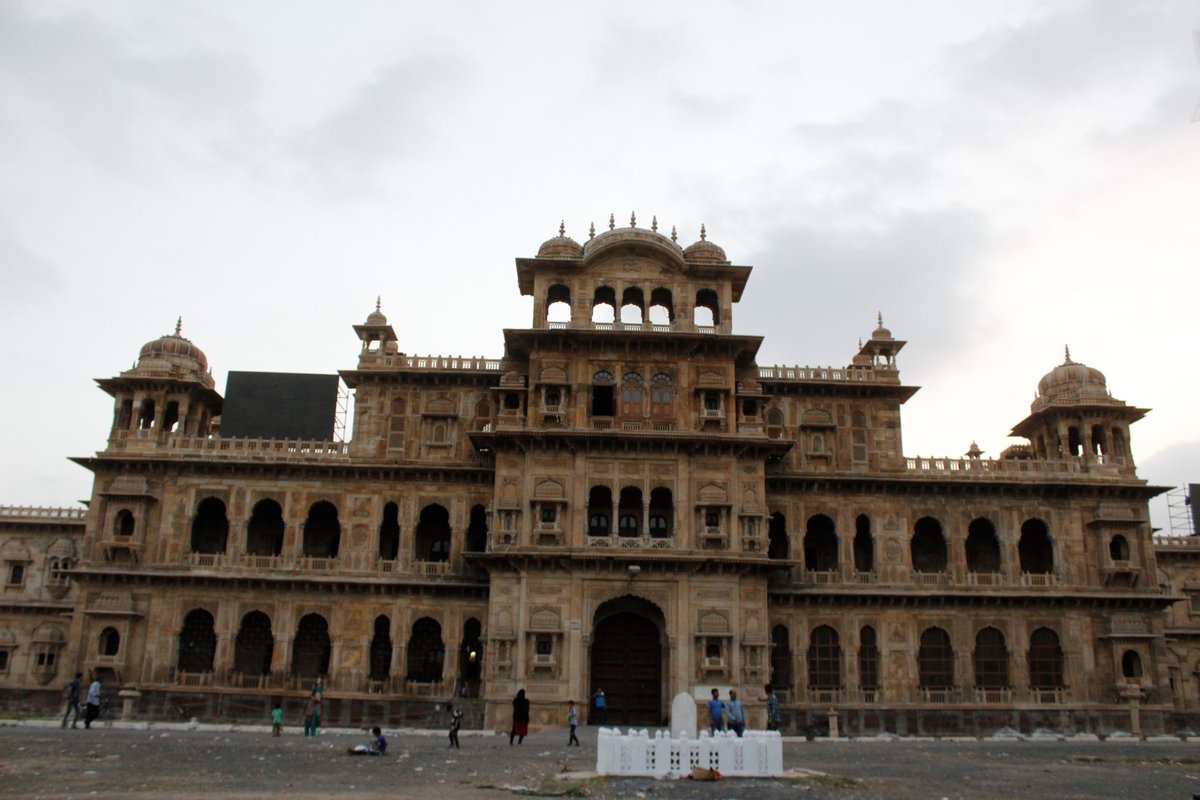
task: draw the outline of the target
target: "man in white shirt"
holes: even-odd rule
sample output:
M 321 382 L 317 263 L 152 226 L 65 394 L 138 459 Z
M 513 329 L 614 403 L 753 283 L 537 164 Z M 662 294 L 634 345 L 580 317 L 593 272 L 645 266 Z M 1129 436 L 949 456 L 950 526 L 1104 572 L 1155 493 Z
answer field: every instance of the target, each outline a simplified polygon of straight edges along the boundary
M 100 711 L 101 697 L 101 683 L 98 677 L 94 675 L 93 680 L 88 689 L 86 700 L 85 723 L 85 729 L 90 729 L 91 724 L 98 716 Z

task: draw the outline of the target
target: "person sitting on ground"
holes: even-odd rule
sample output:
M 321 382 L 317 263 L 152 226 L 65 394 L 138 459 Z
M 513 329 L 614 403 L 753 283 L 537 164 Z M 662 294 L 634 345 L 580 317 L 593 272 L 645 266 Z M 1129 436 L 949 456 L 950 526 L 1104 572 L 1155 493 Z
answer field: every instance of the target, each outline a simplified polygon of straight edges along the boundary
M 388 743 L 379 726 L 375 726 L 371 730 L 373 737 L 370 743 L 357 745 L 348 749 L 347 754 L 355 756 L 360 755 L 378 756 L 386 753 Z

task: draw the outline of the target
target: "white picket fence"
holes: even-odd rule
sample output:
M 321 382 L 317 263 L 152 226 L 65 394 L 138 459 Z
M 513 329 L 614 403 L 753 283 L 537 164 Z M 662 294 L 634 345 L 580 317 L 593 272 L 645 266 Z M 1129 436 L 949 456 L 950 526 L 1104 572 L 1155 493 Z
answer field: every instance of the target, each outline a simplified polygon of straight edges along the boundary
M 782 775 L 782 738 L 777 731 L 747 731 L 740 738 L 730 731 L 711 736 L 703 731 L 698 739 L 674 738 L 661 729 L 652 736 L 645 729 L 622 734 L 619 729 L 602 728 L 598 735 L 597 772 L 602 775 L 664 777 L 680 777 L 691 774 L 694 767 L 715 769 L 724 777 L 758 777 Z

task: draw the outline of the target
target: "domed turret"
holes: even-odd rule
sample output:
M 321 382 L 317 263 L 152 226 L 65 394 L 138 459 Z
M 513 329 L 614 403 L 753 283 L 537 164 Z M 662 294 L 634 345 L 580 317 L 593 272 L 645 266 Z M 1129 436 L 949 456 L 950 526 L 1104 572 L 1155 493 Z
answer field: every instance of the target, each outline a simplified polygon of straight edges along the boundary
M 678 264 L 683 265 L 682 251 L 675 239 L 674 230 L 670 238 L 658 232 L 657 217 L 652 218 L 652 226 L 648 229 L 636 227 L 636 214 L 632 212 L 629 227 L 615 227 L 615 215 L 610 214 L 609 229 L 599 234 L 594 234 L 594 225 L 590 228 L 588 241 L 583 246 L 584 259 L 588 262 L 593 262 L 603 254 L 609 254 L 624 249 L 648 249 L 663 254 Z
M 684 260 L 689 263 L 706 264 L 729 264 L 725 251 L 719 246 L 707 240 L 705 227 L 702 223 L 700 234 L 700 240 L 687 247 L 683 252 Z
M 541 243 L 537 253 L 537 259 L 581 259 L 585 248 L 565 234 L 565 222 L 560 222 L 558 236 Z
M 193 377 L 211 387 L 213 383 L 212 377 L 208 373 L 208 361 L 203 351 L 189 340 L 181 336 L 181 318 L 179 318 L 173 334 L 166 335 L 142 345 L 134 372 L 169 372 L 181 377 Z
M 386 326 L 388 323 L 387 317 L 381 311 L 381 297 L 377 297 L 377 302 L 374 310 L 366 318 L 365 324 L 369 326 Z
M 1071 360 L 1069 348 L 1065 348 L 1065 361 L 1043 376 L 1038 384 L 1038 396 L 1034 403 L 1034 408 L 1043 408 L 1050 405 L 1076 405 L 1084 403 L 1116 403 L 1108 392 L 1105 376 L 1099 370 Z

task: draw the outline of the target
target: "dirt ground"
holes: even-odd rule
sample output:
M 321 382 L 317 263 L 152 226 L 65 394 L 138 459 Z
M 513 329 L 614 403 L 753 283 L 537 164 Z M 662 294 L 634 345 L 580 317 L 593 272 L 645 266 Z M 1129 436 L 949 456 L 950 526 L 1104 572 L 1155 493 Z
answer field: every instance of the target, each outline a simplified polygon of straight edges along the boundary
M 449 751 L 443 735 L 391 735 L 389 753 L 380 757 L 350 757 L 345 749 L 368 738 L 364 735 L 326 733 L 310 739 L 291 731 L 277 739 L 260 732 L 201 730 L 62 730 L 50 727 L 0 727 L 0 795 L 24 798 L 244 798 L 285 795 L 297 799 L 341 797 L 486 798 L 493 800 L 520 796 L 616 798 L 806 798 L 970 799 L 979 798 L 1144 798 L 1185 800 L 1200 791 L 1200 742 L 1100 742 L 786 741 L 784 767 L 802 771 L 785 779 L 731 779 L 717 783 L 639 778 L 595 778 L 595 729 L 582 729 L 583 747 L 565 748 L 565 731 L 535 732 L 520 746 L 509 746 L 506 735 L 463 735 L 461 751 Z

